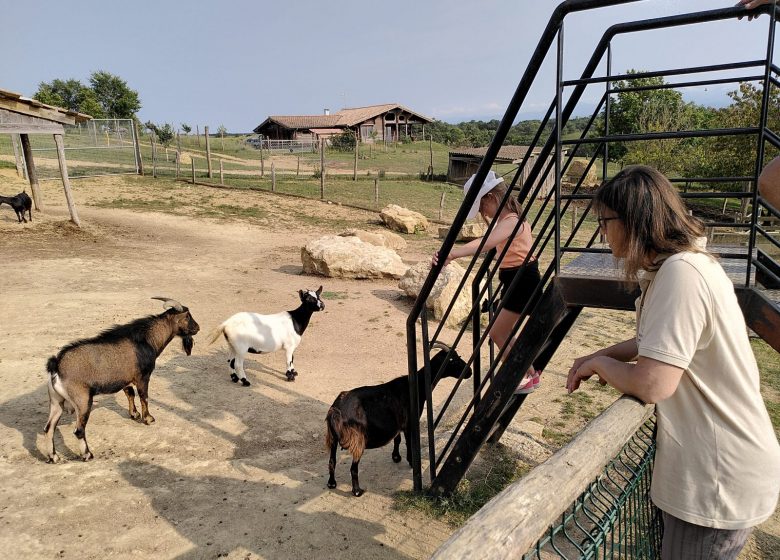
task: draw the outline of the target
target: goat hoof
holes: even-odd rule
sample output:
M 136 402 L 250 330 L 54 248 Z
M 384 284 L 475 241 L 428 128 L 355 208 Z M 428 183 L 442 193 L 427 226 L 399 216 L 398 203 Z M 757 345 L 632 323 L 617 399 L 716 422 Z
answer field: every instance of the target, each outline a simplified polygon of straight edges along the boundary
M 296 370 L 292 370 L 291 372 L 293 376 L 293 377 L 297 377 L 298 376 L 298 372 Z
M 400 454 L 398 455 L 392 455 L 392 458 L 393 462 L 398 463 L 400 462 L 402 458 L 401 458 Z
M 138 411 L 133 411 L 128 413 L 131 419 L 137 420 L 138 419 L 140 415 Z
M 147 416 L 143 418 L 143 423 L 145 423 L 147 425 L 151 424 L 155 422 L 155 418 L 152 415 L 148 414 Z
M 332 489 L 336 488 L 337 484 L 335 480 L 329 480 L 327 483 L 327 487 L 330 489 Z
M 82 458 L 84 462 L 87 462 L 93 459 L 94 457 L 94 455 L 90 452 L 88 451 Z
M 286 372 L 286 375 L 287 381 L 291 382 L 295 381 L 295 375 L 291 372 Z
M 58 454 L 54 453 L 48 457 L 46 462 L 49 464 L 54 464 L 59 462 L 60 458 Z
M 234 373 L 230 376 L 232 382 L 237 383 L 239 379 L 239 377 Z
M 364 489 L 358 488 L 352 490 L 352 494 L 356 497 L 359 497 L 363 495 L 364 491 Z
M 246 379 L 242 379 L 241 382 L 244 387 L 247 387 L 251 385 L 251 383 Z

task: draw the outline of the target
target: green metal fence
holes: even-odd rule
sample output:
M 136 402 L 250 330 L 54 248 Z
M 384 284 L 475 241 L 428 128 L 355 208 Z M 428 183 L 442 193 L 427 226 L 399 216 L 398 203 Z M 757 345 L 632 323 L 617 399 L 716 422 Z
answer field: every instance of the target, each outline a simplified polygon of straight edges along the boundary
M 551 526 L 548 531 L 523 558 L 532 559 L 564 558 L 569 559 L 617 558 L 622 559 L 654 559 L 660 557 L 661 538 L 663 531 L 660 511 L 652 505 L 649 495 L 655 448 L 655 418 L 650 418 L 625 445 L 618 456 L 607 465 L 602 473 L 567 509 L 561 516 L 559 523 Z

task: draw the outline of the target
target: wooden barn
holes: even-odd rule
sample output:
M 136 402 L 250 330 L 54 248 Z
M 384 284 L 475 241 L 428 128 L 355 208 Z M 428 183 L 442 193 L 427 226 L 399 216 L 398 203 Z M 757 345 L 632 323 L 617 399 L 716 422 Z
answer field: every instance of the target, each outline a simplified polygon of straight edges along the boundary
M 449 159 L 447 177 L 448 182 L 463 184 L 476 172 L 487 150 L 487 146 L 478 148 L 462 148 L 449 152 Z M 514 146 L 510 145 L 501 147 L 495 159 L 495 164 L 520 164 L 528 151 L 529 146 Z M 525 181 L 532 168 L 541 149 L 536 147 L 530 156 L 521 176 L 521 180 Z M 546 179 L 539 195 L 544 196 L 554 187 L 555 181 L 554 175 L 550 173 Z
M 358 132 L 363 143 L 399 141 L 406 138 L 423 139 L 426 124 L 430 124 L 433 120 L 396 103 L 356 108 L 346 108 L 332 114 L 326 109 L 322 115 L 270 116 L 254 129 L 255 133 L 272 140 L 316 140 L 329 137 L 347 131 Z

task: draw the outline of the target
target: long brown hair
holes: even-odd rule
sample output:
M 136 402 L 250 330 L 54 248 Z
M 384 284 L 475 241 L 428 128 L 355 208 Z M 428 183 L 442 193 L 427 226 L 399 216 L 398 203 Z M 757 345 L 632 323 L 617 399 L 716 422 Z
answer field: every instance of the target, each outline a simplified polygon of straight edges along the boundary
M 518 201 L 516 192 L 512 192 L 509 196 L 502 210 L 506 209 L 515 214 L 519 217 L 522 213 L 522 209 Z M 491 194 L 496 197 L 496 204 L 498 205 L 505 197 L 509 187 L 506 181 L 502 181 L 485 195 Z
M 623 224 L 626 234 L 624 268 L 627 280 L 636 280 L 638 271 L 651 265 L 650 260 L 654 254 L 673 254 L 686 251 L 701 251 L 696 246 L 696 239 L 704 234 L 703 224 L 688 213 L 688 209 L 676 189 L 664 175 L 654 168 L 642 165 L 627 166 L 599 188 L 594 197 L 594 209 L 600 213 L 606 208 L 614 211 Z

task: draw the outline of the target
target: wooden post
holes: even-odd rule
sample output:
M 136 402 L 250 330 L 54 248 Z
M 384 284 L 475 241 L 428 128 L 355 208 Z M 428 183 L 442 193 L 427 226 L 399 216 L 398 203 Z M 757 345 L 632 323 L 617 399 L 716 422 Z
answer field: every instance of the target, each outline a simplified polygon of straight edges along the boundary
M 300 153 L 297 157 L 296 177 L 297 178 L 299 177 L 300 167 Z
M 221 159 L 219 160 L 220 166 L 220 184 L 223 185 L 224 185 L 224 177 L 223 160 Z
M 320 140 L 320 198 L 324 200 L 325 178 L 325 170 L 324 147 L 324 140 Z
M 374 192 L 375 204 L 378 205 L 379 203 L 379 184 L 378 179 L 374 178 Z
M 151 145 L 152 153 L 152 164 L 153 178 L 156 178 L 156 154 L 157 156 L 156 150 L 156 146 L 154 132 L 150 136 Z
M 578 208 L 576 205 L 572 204 L 572 214 L 571 231 L 573 232 L 576 226 L 577 218 Z
M 359 139 L 357 129 L 355 132 L 355 142 L 354 151 L 355 155 L 354 159 L 353 176 L 353 181 L 356 181 L 357 177 L 358 155 L 358 147 Z
M 175 155 L 175 159 L 176 171 L 175 170 L 176 175 L 176 179 L 178 179 L 180 175 L 180 164 L 181 152 L 177 151 Z
M 224 144 L 224 133 L 222 129 L 220 129 L 221 147 L 222 150 L 225 151 Z
M 443 191 L 441 195 L 440 202 L 439 211 L 439 215 L 438 213 L 439 220 L 442 220 L 443 211 L 446 192 L 447 191 Z
M 66 163 L 62 134 L 55 134 L 54 138 L 57 149 L 59 166 L 65 194 L 66 200 L 70 214 L 71 220 L 75 225 L 80 227 L 80 223 L 74 202 L 71 193 L 68 173 Z
M 18 135 L 14 134 L 11 134 L 10 137 L 13 148 L 17 173 L 18 176 L 22 177 L 27 178 L 25 172 L 23 163 L 20 155 L 19 148 L 17 144 L 17 139 Z
M 38 180 L 28 135 L 26 134 L 21 134 L 20 139 L 25 160 L 28 178 L 31 188 L 34 203 L 36 211 L 42 211 L 43 209 Z M 55 135 L 55 140 L 57 139 L 57 135 Z M 63 158 L 64 156 L 64 149 L 63 151 Z
M 429 181 L 432 181 L 433 177 L 433 161 L 432 140 L 432 134 L 429 138 L 429 149 L 430 155 L 429 176 Z
M 261 171 L 261 178 L 265 177 L 264 176 L 264 165 L 263 144 L 263 137 L 264 136 L 260 135 L 260 151 Z
M 141 149 L 140 148 L 140 134 L 138 125 L 137 121 L 133 120 L 133 124 L 135 140 L 135 148 L 136 156 L 138 164 L 138 174 L 142 176 L 144 175 L 144 169 Z
M 168 148 L 166 147 L 164 147 L 166 159 L 166 163 L 170 162 L 169 161 L 169 155 Z
M 180 135 L 178 131 L 177 131 L 176 135 L 178 152 L 180 153 L 181 151 L 181 146 Z
M 193 186 L 195 183 L 195 164 L 194 157 L 191 156 L 191 163 L 192 181 Z
M 206 149 L 207 169 L 207 175 L 209 179 L 213 178 L 211 159 L 210 147 L 209 134 L 209 127 L 205 125 L 204 129 L 204 133 Z
M 199 125 L 196 125 L 196 135 L 198 143 L 198 147 L 202 146 L 201 145 L 200 140 Z
M 271 165 L 271 192 L 275 192 L 276 187 L 275 166 L 274 162 L 272 162 Z

